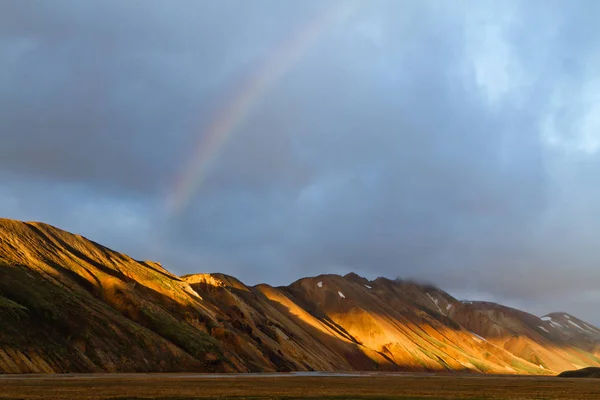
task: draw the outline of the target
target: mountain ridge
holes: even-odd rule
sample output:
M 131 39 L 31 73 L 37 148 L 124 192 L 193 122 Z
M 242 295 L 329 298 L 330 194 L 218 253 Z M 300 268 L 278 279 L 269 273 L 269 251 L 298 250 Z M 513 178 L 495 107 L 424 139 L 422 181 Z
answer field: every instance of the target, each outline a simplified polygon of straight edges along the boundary
M 352 272 L 344 276 L 327 274 L 299 279 L 287 286 L 274 287 L 267 284 L 248 286 L 233 276 L 217 273 L 176 276 L 157 262 L 136 260 L 83 237 L 43 223 L 0 219 L 0 373 L 97 372 L 242 372 L 312 370 L 335 371 L 377 370 L 390 371 L 457 371 L 479 373 L 526 374 L 553 374 L 566 370 L 600 366 L 600 329 L 567 313 L 552 313 L 540 318 L 526 312 L 494 303 L 461 301 L 433 285 L 380 277 L 370 281 Z

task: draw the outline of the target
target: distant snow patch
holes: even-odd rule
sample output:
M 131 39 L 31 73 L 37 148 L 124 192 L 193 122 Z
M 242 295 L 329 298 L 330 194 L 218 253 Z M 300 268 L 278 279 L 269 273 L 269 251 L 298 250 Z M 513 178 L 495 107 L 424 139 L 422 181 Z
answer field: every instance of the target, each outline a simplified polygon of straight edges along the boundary
M 581 326 L 574 322 L 570 320 L 568 321 L 567 322 L 581 330 L 586 330 L 581 327 Z
M 438 305 L 438 299 L 433 297 L 428 293 L 426 293 L 427 295 L 434 304 Z
M 560 324 L 554 321 L 550 321 L 550 323 L 553 327 L 557 328 L 561 328 L 564 327 Z
M 472 301 L 462 301 L 463 304 L 472 304 Z
M 344 294 L 340 291 L 338 291 L 339 296 L 342 298 L 346 298 Z
M 541 326 L 538 326 L 538 328 L 539 328 L 547 333 L 549 333 L 549 331 L 545 328 Z
M 479 335 L 473 332 L 469 332 L 473 335 L 473 339 L 479 342 L 482 341 L 487 341 L 486 339 Z
M 544 321 L 552 321 L 552 318 L 548 316 L 544 316 L 544 317 L 539 318 Z
M 564 314 L 564 316 L 566 319 L 570 319 L 570 317 L 568 315 Z
M 364 286 L 369 289 L 372 289 L 372 287 L 368 285 L 365 284 Z
M 317 284 L 318 287 L 321 288 L 323 287 L 323 282 L 321 281 L 320 280 Z
M 450 310 L 452 308 L 452 304 L 448 304 L 446 308 L 446 310 Z
M 437 297 L 436 299 L 428 293 L 425 294 L 429 297 L 429 298 L 436 306 L 439 311 L 442 315 L 446 315 L 439 306 Z

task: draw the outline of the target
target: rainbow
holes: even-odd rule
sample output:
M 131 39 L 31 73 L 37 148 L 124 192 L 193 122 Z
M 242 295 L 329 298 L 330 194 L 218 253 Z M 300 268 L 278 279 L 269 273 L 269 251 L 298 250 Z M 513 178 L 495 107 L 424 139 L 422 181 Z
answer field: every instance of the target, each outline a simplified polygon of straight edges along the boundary
M 247 79 L 235 93 L 231 101 L 226 104 L 217 115 L 206 130 L 202 131 L 192 154 L 177 178 L 167 199 L 169 215 L 177 215 L 185 209 L 200 187 L 205 177 L 207 166 L 218 157 L 220 151 L 230 138 L 232 134 L 250 112 L 255 104 L 272 85 L 314 45 L 327 28 L 344 21 L 354 13 L 360 4 L 360 0 L 344 0 L 336 1 L 313 21 L 289 40 L 265 62 L 259 73 Z

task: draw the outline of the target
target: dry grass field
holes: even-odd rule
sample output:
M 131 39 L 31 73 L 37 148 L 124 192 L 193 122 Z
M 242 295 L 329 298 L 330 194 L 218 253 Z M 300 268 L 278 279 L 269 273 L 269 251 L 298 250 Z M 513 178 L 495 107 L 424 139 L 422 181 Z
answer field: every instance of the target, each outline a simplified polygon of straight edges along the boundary
M 326 377 L 302 376 L 255 376 L 210 377 L 199 375 L 161 374 L 117 375 L 0 376 L 0 399 L 144 399 L 182 400 L 187 399 L 338 399 L 477 399 L 560 399 L 564 400 L 589 399 L 600 399 L 600 381 L 589 379 L 570 379 L 539 377 L 450 375 L 406 375 L 384 376 L 370 375 L 350 377 L 346 376 Z

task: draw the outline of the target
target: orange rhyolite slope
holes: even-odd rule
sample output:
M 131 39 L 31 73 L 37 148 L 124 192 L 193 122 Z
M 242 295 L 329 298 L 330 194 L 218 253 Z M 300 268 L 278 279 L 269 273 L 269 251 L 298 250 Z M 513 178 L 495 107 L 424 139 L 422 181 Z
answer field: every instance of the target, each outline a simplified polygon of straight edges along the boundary
M 44 224 L 0 219 L 0 373 L 64 372 L 205 371 L 276 371 L 309 370 L 338 371 L 363 370 L 460 371 L 513 374 L 552 374 L 564 370 L 600 365 L 600 329 L 563 312 L 541 317 L 496 304 L 480 302 L 461 302 L 436 287 L 381 278 L 371 282 L 354 274 L 344 276 L 328 275 L 302 279 L 286 287 L 257 286 L 249 287 L 232 277 L 221 274 L 199 274 L 180 277 L 173 275 L 157 263 L 137 261 L 83 238 Z

